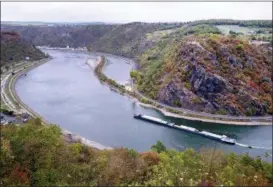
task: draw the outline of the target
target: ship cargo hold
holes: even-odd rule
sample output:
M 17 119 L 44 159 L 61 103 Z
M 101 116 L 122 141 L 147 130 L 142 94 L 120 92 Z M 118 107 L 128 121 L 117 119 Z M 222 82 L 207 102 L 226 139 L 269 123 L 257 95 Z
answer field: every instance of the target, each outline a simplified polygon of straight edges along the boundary
M 225 135 L 220 135 L 205 131 L 201 131 L 195 128 L 182 125 L 177 125 L 174 123 L 168 122 L 164 120 L 157 118 L 151 116 L 138 114 L 134 114 L 134 118 L 153 123 L 161 125 L 168 127 L 174 128 L 180 130 L 181 130 L 195 134 L 206 137 L 210 139 L 216 140 L 224 143 L 233 145 L 237 142 L 234 139 L 230 138 Z

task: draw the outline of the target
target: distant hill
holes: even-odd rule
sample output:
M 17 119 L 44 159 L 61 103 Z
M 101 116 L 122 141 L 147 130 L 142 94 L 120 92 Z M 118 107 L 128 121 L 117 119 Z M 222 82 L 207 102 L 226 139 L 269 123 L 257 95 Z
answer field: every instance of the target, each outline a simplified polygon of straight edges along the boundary
M 183 22 L 162 22 L 154 23 L 134 22 L 126 24 L 117 24 L 97 22 L 80 22 L 76 23 L 68 22 L 51 23 L 47 22 L 1 22 L 1 31 L 12 31 L 17 32 L 27 41 L 29 41 L 38 46 L 44 45 L 54 47 L 64 47 L 68 46 L 73 47 L 87 47 L 92 50 L 97 51 L 106 52 L 129 57 L 135 57 L 158 42 L 158 38 L 166 37 L 166 33 L 169 33 L 186 25 L 190 27 L 198 25 L 228 25 L 233 24 L 241 26 L 271 28 L 272 24 L 272 20 L 226 20 L 213 19 L 209 20 L 203 20 L 181 23 Z M 159 32 L 165 30 L 167 32 Z
M 33 26 L 14 25 L 6 24 L 1 25 L 3 31 L 14 31 L 19 33 L 26 41 L 30 41 L 39 46 L 64 47 L 68 46 L 73 47 L 86 47 L 90 48 L 95 51 L 107 52 L 115 54 L 123 55 L 129 57 L 133 57 L 139 51 L 138 46 L 145 37 L 146 34 L 154 31 L 159 30 L 170 28 L 178 27 L 182 25 L 181 23 L 145 23 L 136 22 L 127 24 L 97 25 L 57 25 L 53 27 L 45 25 Z
M 164 25 L 156 24 L 146 24 L 137 22 L 135 23 L 131 23 L 117 26 L 109 32 L 104 35 L 94 42 L 91 46 L 92 46 L 92 50 L 97 51 L 101 51 L 109 53 L 118 54 L 124 56 L 130 57 L 134 57 L 142 51 L 140 44 L 145 40 L 147 34 L 161 29 L 164 28 Z
M 27 22 L 21 21 L 1 21 L 1 24 L 9 25 L 26 26 L 41 26 L 45 25 L 50 26 L 55 26 L 72 25 L 99 25 L 112 24 L 114 23 L 98 22 L 47 22 L 31 21 Z
M 27 57 L 31 60 L 37 60 L 41 59 L 45 57 L 45 54 L 38 49 L 31 43 L 24 40 L 21 37 L 18 33 L 14 32 L 1 32 L 1 66 L 6 64 L 10 62 L 14 62 L 23 60 Z
M 17 32 L 27 41 L 31 42 L 37 46 L 45 46 L 43 45 L 54 47 L 64 47 L 68 46 L 73 47 L 85 47 L 91 44 L 96 40 L 105 34 L 113 29 L 116 25 L 74 25 L 76 26 L 71 25 L 67 26 L 68 25 L 58 25 L 53 27 L 45 25 L 36 26 L 8 25 L 3 24 L 1 29 L 4 31 L 13 31 Z

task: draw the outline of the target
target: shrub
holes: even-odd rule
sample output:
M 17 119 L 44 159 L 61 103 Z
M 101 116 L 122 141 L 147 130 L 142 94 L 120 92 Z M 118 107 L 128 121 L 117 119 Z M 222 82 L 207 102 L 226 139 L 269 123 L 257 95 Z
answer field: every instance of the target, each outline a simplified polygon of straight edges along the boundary
M 154 92 L 156 91 L 152 91 L 149 93 L 149 97 L 153 99 L 156 99 L 156 95 L 158 95 Z
M 128 153 L 129 156 L 134 159 L 137 158 L 138 154 L 134 149 L 127 149 Z
M 157 144 L 154 145 L 150 148 L 154 151 L 160 153 L 166 151 L 166 147 L 165 146 L 161 141 L 157 141 Z
M 237 155 L 233 153 L 227 154 L 222 153 L 218 150 L 212 150 L 196 152 L 192 149 L 187 149 L 183 151 L 169 150 L 159 141 L 151 147 L 152 152 L 139 153 L 134 150 L 125 148 L 116 148 L 112 150 L 99 150 L 82 145 L 78 143 L 64 143 L 61 133 L 61 129 L 54 125 L 46 127 L 28 123 L 20 127 L 13 125 L 3 126 L 1 133 L 1 140 L 2 144 L 1 155 L 1 181 L 4 186 L 16 185 L 19 186 L 50 186 L 58 184 L 65 184 L 68 186 L 160 186 L 172 185 L 170 186 L 198 186 L 208 184 L 212 184 L 216 186 L 228 185 L 237 186 L 271 186 L 273 181 L 272 178 L 272 163 L 265 162 L 258 157 L 253 158 L 246 154 L 242 155 Z
M 236 50 L 242 50 L 243 48 L 243 44 L 240 44 L 236 45 Z
M 221 109 L 217 111 L 216 114 L 222 115 L 226 115 L 228 113 L 223 109 Z
M 150 101 L 144 98 L 141 98 L 140 102 L 147 104 L 150 104 Z
M 168 110 L 169 112 L 179 114 L 180 112 L 171 108 L 167 108 L 167 112 Z
M 251 106 L 248 108 L 247 107 L 246 115 L 248 116 L 252 116 L 256 114 L 256 108 L 255 108 Z
M 180 100 L 177 99 L 172 102 L 174 106 L 181 107 L 181 105 Z
M 187 72 L 182 71 L 181 74 L 181 80 L 182 82 L 186 81 L 186 79 L 189 73 Z
M 149 166 L 151 166 L 159 163 L 160 159 L 159 158 L 159 154 L 156 152 L 146 152 L 144 153 L 140 153 L 141 157 L 147 162 Z
M 138 72 L 134 70 L 133 69 L 130 73 L 130 77 L 133 78 L 137 79 L 139 76 L 139 72 Z
M 184 82 L 184 86 L 189 90 L 191 90 L 191 88 L 192 88 L 190 83 L 186 82 L 185 84 Z
M 238 34 L 234 31 L 230 30 L 229 33 L 231 35 L 236 35 Z
M 248 81 L 248 85 L 252 88 L 256 89 L 254 90 L 259 90 L 259 86 L 254 82 L 252 81 Z
M 263 82 L 260 84 L 261 88 L 266 92 L 264 93 L 268 93 L 272 92 L 272 86 L 271 88 L 272 84 L 271 86 L 268 82 Z
M 198 97 L 196 97 L 191 100 L 191 101 L 196 104 L 198 104 L 202 103 L 202 100 Z
M 247 68 L 246 67 L 243 71 L 244 74 L 251 77 L 253 76 L 253 71 L 251 69 Z

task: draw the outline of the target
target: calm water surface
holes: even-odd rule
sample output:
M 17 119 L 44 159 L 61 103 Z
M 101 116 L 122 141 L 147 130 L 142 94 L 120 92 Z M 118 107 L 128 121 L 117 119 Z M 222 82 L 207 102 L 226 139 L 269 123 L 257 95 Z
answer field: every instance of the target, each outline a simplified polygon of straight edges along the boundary
M 215 144 L 212 140 L 192 134 L 137 120 L 132 117 L 135 111 L 150 115 L 157 117 L 164 118 L 161 114 L 153 109 L 146 109 L 135 104 L 128 98 L 112 91 L 106 86 L 100 83 L 90 67 L 85 64 L 86 58 L 95 58 L 96 54 L 88 54 L 79 52 L 48 50 L 43 50 L 50 54 L 54 59 L 49 62 L 30 71 L 27 75 L 20 78 L 16 83 L 16 90 L 22 101 L 47 119 L 63 128 L 92 140 L 111 147 L 124 147 L 133 148 L 139 151 L 146 151 L 159 140 L 163 142 L 168 148 L 173 148 L 178 150 L 182 150 L 186 148 L 193 148 L 197 150 L 201 148 L 213 148 Z M 272 126 L 246 127 L 194 122 L 191 121 L 171 118 L 165 118 L 176 123 L 191 126 L 221 134 L 225 134 L 236 139 L 238 142 L 257 146 L 268 147 L 272 147 Z M 125 83 L 129 78 L 129 73 L 131 69 L 131 65 L 127 63 L 128 59 L 110 55 L 105 57 L 107 58 L 107 65 L 104 70 L 106 75 L 120 83 Z M 216 147 L 227 152 L 233 151 L 239 153 L 249 152 L 251 156 L 264 156 L 265 152 L 269 152 L 272 156 L 272 150 L 256 149 L 251 149 L 219 143 L 216 143 Z M 273 157 L 269 157 L 265 160 L 271 160 Z

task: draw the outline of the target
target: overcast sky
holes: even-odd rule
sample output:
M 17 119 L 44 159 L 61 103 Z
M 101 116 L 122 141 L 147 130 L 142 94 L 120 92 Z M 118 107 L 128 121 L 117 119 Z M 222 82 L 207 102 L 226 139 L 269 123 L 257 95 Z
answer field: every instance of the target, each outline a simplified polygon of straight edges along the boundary
M 95 21 L 104 22 L 117 22 L 122 23 L 136 21 L 156 22 L 173 21 L 189 21 L 205 19 L 240 19 L 244 20 L 255 19 L 272 19 L 272 2 L 1 2 L 1 21 L 37 21 L 60 22 L 91 22 Z

